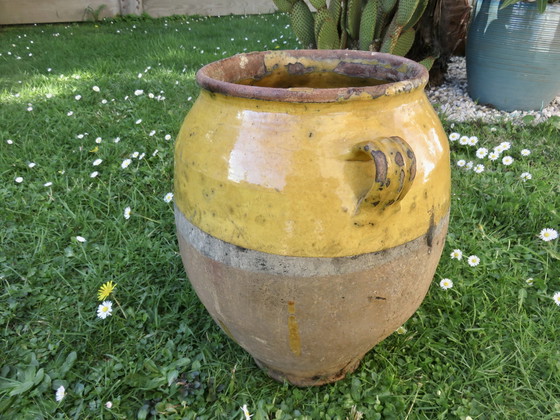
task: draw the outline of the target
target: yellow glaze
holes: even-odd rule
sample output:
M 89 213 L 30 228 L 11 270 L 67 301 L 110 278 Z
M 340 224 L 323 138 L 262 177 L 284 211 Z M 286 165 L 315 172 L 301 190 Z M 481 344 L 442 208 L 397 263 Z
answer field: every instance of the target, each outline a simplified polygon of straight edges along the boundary
M 301 103 L 246 99 L 203 90 L 184 121 L 176 143 L 175 158 L 175 204 L 189 221 L 211 235 L 242 247 L 280 255 L 315 257 L 340 257 L 380 251 L 403 244 L 428 233 L 449 211 L 450 171 L 447 139 L 438 117 L 421 89 L 378 97 L 323 103 Z M 401 139 L 398 144 L 387 146 L 387 157 L 396 150 L 412 149 L 413 153 L 404 163 L 408 171 L 414 162 L 414 177 L 396 189 L 394 182 L 387 190 L 393 197 L 377 199 L 375 160 L 367 154 L 368 146 L 395 136 Z

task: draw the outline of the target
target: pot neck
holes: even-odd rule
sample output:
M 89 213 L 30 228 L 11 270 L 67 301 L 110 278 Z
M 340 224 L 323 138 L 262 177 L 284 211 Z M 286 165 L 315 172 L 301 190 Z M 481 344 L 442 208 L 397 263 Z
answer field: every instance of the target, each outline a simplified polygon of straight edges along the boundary
M 323 103 L 359 100 L 368 100 L 384 96 L 394 96 L 424 89 L 428 80 L 428 72 L 422 65 L 406 58 L 383 53 L 351 50 L 282 50 L 240 54 L 208 64 L 200 69 L 197 74 L 197 81 L 201 88 L 214 93 L 243 98 L 262 100 L 301 103 Z M 324 80 L 329 78 L 338 79 L 337 87 L 330 87 Z M 309 80 L 324 79 L 319 85 Z

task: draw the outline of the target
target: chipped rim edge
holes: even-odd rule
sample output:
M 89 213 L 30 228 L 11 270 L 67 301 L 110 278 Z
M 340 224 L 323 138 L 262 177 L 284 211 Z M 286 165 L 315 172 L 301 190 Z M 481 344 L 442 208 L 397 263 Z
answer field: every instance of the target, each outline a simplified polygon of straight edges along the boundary
M 354 50 L 278 50 L 243 53 L 219 60 L 203 66 L 196 74 L 196 80 L 200 87 L 210 92 L 243 98 L 273 101 L 313 103 L 324 103 L 360 99 L 369 99 L 385 96 L 392 96 L 424 88 L 428 81 L 429 75 L 427 69 L 422 65 L 410 59 L 385 53 Z M 371 65 L 373 70 L 380 67 L 387 69 L 387 73 L 392 73 L 396 81 L 374 86 L 334 88 L 314 88 L 294 89 L 265 87 L 237 84 L 239 80 L 251 78 L 259 78 L 269 74 L 272 69 L 268 69 L 265 62 L 265 58 L 278 57 L 277 65 L 286 64 L 291 60 L 305 59 L 324 64 L 330 60 L 348 61 L 351 65 Z M 404 64 L 406 71 L 398 71 Z

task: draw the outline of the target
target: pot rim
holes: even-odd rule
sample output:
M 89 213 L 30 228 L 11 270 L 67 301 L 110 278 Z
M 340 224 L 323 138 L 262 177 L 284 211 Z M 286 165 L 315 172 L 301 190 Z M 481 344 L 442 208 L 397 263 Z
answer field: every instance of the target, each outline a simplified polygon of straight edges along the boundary
M 385 96 L 392 96 L 425 88 L 428 81 L 428 71 L 424 66 L 410 59 L 385 53 L 354 50 L 283 50 L 242 53 L 210 63 L 202 67 L 196 74 L 196 80 L 201 88 L 214 93 L 243 98 L 273 101 L 314 103 L 335 102 L 370 99 Z M 286 72 L 290 74 L 305 74 L 314 70 L 313 64 L 320 66 L 320 71 L 332 72 L 348 76 L 357 77 L 376 78 L 389 81 L 383 84 L 357 87 L 321 88 L 278 88 L 239 84 L 241 80 L 261 78 L 270 74 L 274 71 Z

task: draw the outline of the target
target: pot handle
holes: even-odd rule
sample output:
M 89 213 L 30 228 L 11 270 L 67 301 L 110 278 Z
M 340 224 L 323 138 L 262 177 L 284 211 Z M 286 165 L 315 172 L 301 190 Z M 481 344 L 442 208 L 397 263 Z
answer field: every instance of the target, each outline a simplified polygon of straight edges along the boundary
M 366 194 L 359 198 L 356 209 L 365 206 L 372 206 L 381 210 L 401 200 L 407 193 L 411 187 L 416 174 L 416 157 L 410 145 L 403 139 L 397 136 L 385 137 L 359 143 L 354 146 L 354 152 L 365 155 L 374 162 L 375 170 L 375 174 L 372 186 Z

